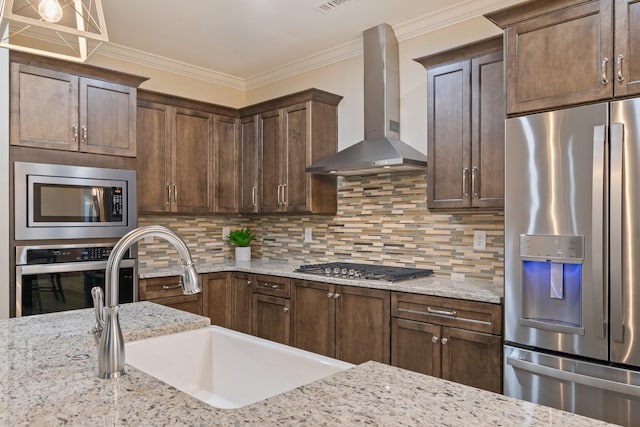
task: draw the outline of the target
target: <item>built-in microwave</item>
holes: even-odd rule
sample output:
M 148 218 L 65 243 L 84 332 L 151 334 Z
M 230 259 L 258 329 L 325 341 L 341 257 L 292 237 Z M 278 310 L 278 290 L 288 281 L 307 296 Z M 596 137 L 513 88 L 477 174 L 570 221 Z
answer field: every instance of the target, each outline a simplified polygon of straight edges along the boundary
M 121 237 L 136 227 L 137 218 L 136 191 L 136 171 L 128 170 L 36 163 L 14 162 L 15 240 L 72 239 Z

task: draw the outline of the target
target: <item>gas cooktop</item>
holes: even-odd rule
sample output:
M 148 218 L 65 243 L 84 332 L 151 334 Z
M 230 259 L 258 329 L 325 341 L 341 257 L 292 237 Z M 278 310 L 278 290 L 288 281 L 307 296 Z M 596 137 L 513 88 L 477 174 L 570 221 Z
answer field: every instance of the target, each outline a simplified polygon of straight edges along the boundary
M 433 270 L 429 269 L 425 269 L 364 264 L 336 262 L 331 263 L 311 264 L 301 264 L 295 271 L 310 274 L 321 275 L 329 277 L 335 277 L 353 279 L 378 280 L 393 282 L 428 276 L 432 274 Z

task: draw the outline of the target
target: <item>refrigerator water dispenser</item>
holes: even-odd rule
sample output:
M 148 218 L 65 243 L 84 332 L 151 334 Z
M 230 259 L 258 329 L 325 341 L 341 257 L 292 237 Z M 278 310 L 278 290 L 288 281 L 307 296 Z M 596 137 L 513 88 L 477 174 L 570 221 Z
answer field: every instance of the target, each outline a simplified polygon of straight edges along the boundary
M 522 266 L 522 317 L 519 322 L 526 326 L 549 330 L 558 330 L 580 334 L 584 333 L 582 322 L 582 278 L 583 236 L 531 235 L 521 235 L 520 242 L 520 251 Z

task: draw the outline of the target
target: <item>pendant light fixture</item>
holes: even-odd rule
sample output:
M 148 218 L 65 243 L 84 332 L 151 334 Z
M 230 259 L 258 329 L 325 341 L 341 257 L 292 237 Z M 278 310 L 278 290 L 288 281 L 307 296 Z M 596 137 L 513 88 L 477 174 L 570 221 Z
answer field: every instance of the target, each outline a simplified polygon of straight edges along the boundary
M 79 62 L 84 62 L 91 56 L 102 43 L 108 40 L 101 0 L 4 0 L 0 0 L 2 7 L 0 11 L 0 47 L 31 53 Z

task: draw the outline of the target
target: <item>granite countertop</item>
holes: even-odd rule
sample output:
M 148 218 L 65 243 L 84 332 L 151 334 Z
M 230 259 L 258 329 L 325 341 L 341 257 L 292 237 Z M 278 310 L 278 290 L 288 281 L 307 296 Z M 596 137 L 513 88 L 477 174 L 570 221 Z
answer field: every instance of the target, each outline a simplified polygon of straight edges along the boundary
M 262 426 L 303 425 L 424 425 L 443 426 L 480 425 L 503 426 L 544 426 L 555 425 L 594 426 L 607 424 L 595 420 L 374 362 L 368 362 L 324 379 L 239 409 L 227 410 L 213 408 L 186 394 L 129 366 L 124 377 L 112 380 L 102 380 L 97 377 L 97 358 L 92 336 L 88 332 L 94 321 L 92 309 L 0 320 L 0 420 L 1 426 L 171 426 L 258 425 Z M 121 318 L 125 341 L 203 327 L 209 324 L 209 319 L 147 302 L 122 305 Z
M 287 277 L 334 284 L 381 289 L 468 300 L 498 304 L 502 303 L 504 295 L 503 283 L 486 280 L 472 279 L 455 280 L 447 277 L 436 275 L 394 283 L 384 281 L 368 280 L 359 280 L 331 277 L 295 272 L 300 263 L 291 263 L 258 259 L 247 262 L 239 262 L 231 261 L 220 263 L 196 263 L 196 269 L 200 273 L 222 272 L 226 271 L 243 272 Z M 173 268 L 140 269 L 139 274 L 140 279 L 176 275 L 181 273 L 180 265 L 176 264 Z

